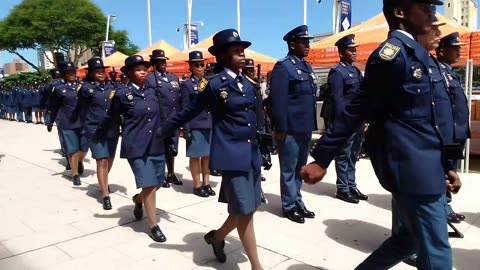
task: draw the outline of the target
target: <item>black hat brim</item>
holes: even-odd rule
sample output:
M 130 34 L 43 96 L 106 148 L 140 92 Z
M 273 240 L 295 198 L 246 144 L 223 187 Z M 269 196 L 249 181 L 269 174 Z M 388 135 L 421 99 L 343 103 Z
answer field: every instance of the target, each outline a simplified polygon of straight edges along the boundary
M 66 72 L 71 71 L 75 71 L 78 69 L 74 67 L 68 67 L 64 69 L 62 69 L 59 71 L 63 73 Z
M 153 59 L 151 55 L 150 57 L 150 61 L 152 62 L 158 60 L 169 60 L 169 58 L 167 57 L 154 57 Z
M 123 66 L 124 67 L 120 67 L 122 68 L 120 69 L 122 73 L 126 74 L 128 70 L 132 67 L 136 65 L 144 65 L 148 68 L 151 67 L 152 64 L 150 62 L 146 61 L 142 61 L 140 62 L 136 62 L 132 64 Z
M 195 62 L 206 61 L 206 59 L 202 59 L 204 58 L 200 59 L 194 59 L 185 61 L 185 62 L 190 63 L 191 62 Z
M 217 46 L 213 45 L 212 46 L 208 48 L 209 53 L 210 53 L 215 56 L 217 56 L 227 48 L 234 45 L 243 45 L 245 49 L 251 46 L 252 43 L 248 41 L 233 41 L 225 43 L 224 42 L 221 46 Z
M 109 66 L 96 66 L 98 67 L 89 68 L 91 67 L 86 67 L 85 70 L 89 70 L 102 69 L 107 69 L 111 67 Z

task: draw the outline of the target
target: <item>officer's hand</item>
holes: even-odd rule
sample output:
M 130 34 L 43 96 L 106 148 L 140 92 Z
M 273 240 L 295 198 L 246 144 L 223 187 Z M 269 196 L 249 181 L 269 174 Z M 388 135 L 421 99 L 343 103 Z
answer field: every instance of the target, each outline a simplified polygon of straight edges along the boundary
M 275 138 L 275 140 L 282 142 L 284 142 L 286 136 L 286 132 L 275 132 L 274 136 Z
M 306 165 L 301 168 L 300 173 L 301 178 L 308 184 L 314 184 L 322 180 L 326 174 L 327 170 L 326 169 L 321 167 L 318 163 L 314 162 L 311 163 Z
M 47 124 L 47 131 L 49 132 L 53 131 L 52 130 L 53 125 L 51 124 Z
M 447 179 L 446 184 L 447 190 L 448 190 L 454 194 L 458 193 L 462 185 L 460 178 L 458 175 L 456 171 L 455 171 L 452 170 L 447 172 Z

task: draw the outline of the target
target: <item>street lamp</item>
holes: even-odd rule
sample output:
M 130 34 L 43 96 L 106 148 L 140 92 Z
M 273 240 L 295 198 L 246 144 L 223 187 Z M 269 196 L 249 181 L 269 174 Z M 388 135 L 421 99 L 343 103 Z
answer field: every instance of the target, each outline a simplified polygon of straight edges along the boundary
M 111 21 L 115 20 L 116 18 L 116 16 L 114 15 L 108 15 L 107 18 L 106 34 L 105 41 L 102 42 L 102 59 L 105 59 L 105 43 L 109 42 L 109 29 Z

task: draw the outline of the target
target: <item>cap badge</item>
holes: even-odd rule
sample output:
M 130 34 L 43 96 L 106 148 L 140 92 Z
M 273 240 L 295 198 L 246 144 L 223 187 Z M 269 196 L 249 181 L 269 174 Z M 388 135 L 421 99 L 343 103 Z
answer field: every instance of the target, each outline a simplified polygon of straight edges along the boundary
M 234 30 L 233 35 L 236 39 L 237 38 L 239 37 L 239 34 L 235 31 Z
M 99 64 L 100 64 L 100 60 L 96 60 L 96 63 Z
M 141 56 L 137 56 L 136 59 L 137 60 L 142 60 Z

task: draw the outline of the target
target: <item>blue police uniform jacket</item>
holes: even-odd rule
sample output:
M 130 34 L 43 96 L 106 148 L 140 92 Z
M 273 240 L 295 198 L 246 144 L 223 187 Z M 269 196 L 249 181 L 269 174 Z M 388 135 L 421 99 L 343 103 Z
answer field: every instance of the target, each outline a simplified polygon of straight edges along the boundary
M 22 103 L 24 108 L 29 108 L 33 106 L 33 90 L 31 89 L 25 89 L 22 96 Z
M 196 78 L 192 75 L 189 79 L 185 80 L 181 85 L 182 96 L 182 100 L 181 107 L 184 108 L 188 107 L 191 101 L 195 99 L 196 95 L 200 94 L 198 87 L 199 83 L 200 83 L 200 79 Z M 183 127 L 187 132 L 193 129 L 212 129 L 212 118 L 210 110 L 207 105 L 201 112 L 190 121 L 186 123 Z
M 82 86 L 79 92 L 81 98 L 82 108 L 84 114 L 85 124 L 84 131 L 85 129 L 85 136 L 90 139 L 94 137 L 97 126 L 100 124 L 107 115 L 110 108 L 111 102 L 115 93 L 114 85 L 109 82 L 101 85 L 95 82 L 85 82 Z M 111 121 L 106 133 L 106 138 L 111 139 L 115 139 L 119 137 L 119 122 Z
M 33 89 L 31 90 L 32 94 L 32 106 L 35 107 L 40 107 L 41 102 L 42 94 L 40 90 L 40 88 L 36 88 L 38 89 Z
M 469 118 L 468 101 L 463 89 L 462 85 L 462 81 L 460 76 L 452 67 L 445 63 L 440 63 L 441 68 L 445 73 L 447 79 L 449 90 L 450 95 L 452 102 L 455 131 L 454 137 L 457 142 L 463 142 L 470 138 L 471 138 L 471 134 L 469 122 Z
M 81 104 L 79 101 L 78 92 L 83 85 L 76 83 L 71 83 L 63 82 L 58 84 L 52 88 L 52 92 L 50 96 L 49 111 L 51 111 L 50 124 L 53 124 L 57 119 L 57 124 L 59 128 L 64 130 L 77 129 L 83 129 L 84 125 L 84 120 L 81 113 Z
M 45 102 L 45 106 L 49 111 L 50 103 L 51 99 L 50 98 L 53 92 L 54 87 L 58 85 L 63 83 L 63 80 L 61 79 L 54 79 L 50 82 L 52 83 L 47 84 L 44 89 L 44 96 L 43 98 Z
M 160 73 L 156 71 L 152 71 L 147 77 L 146 85 L 156 89 L 161 95 L 166 118 L 168 118 L 172 116 L 176 113 L 181 110 L 181 94 L 180 85 L 178 77 L 173 74 L 167 72 L 163 78 Z
M 15 106 L 15 95 L 13 91 L 11 90 L 6 92 L 5 102 L 6 106 L 11 107 Z
M 219 171 L 234 171 L 249 172 L 253 169 L 260 170 L 262 160 L 259 150 L 256 135 L 256 96 L 254 86 L 242 75 L 243 89 L 240 89 L 236 81 L 224 70 L 216 75 L 207 78 L 199 84 L 199 90 L 201 94 L 196 96 L 190 103 L 189 106 L 168 120 L 162 129 L 161 133 L 163 136 L 172 134 L 173 131 L 192 119 L 204 110 L 205 106 L 211 106 L 212 118 L 213 123 L 210 156 L 210 168 Z
M 386 41 L 372 53 L 367 62 L 365 77 L 358 94 L 345 107 L 342 113 L 338 115 L 322 138 L 312 147 L 311 152 L 317 163 L 326 168 L 334 157 L 337 150 L 360 125 L 365 118 L 370 120 L 369 130 L 366 137 L 368 150 L 374 170 L 382 186 L 390 192 L 410 194 L 442 194 L 446 193 L 445 180 L 445 172 L 449 170 L 448 163 L 442 153 L 442 139 L 437 127 L 437 121 L 443 121 L 436 118 L 434 90 L 437 84 L 431 81 L 429 70 L 429 54 L 421 45 L 400 31 L 391 31 Z M 441 106 L 446 112 L 438 115 L 445 115 L 451 112 L 451 107 Z M 453 127 L 453 123 L 447 123 L 446 127 Z
M 342 61 L 330 70 L 328 77 L 328 83 L 331 89 L 330 94 L 330 100 L 332 100 L 337 111 L 338 110 L 342 110 L 343 104 L 349 100 L 358 93 L 363 76 L 361 72 L 358 68 L 351 64 L 343 62 Z
M 290 55 L 278 61 L 275 65 L 272 72 L 271 82 L 272 110 L 274 130 L 278 132 L 297 133 L 304 133 L 311 132 L 317 129 L 316 114 L 316 95 L 317 91 L 316 78 L 312 68 L 308 63 L 293 55 Z
M 23 92 L 26 90 L 22 89 L 24 88 L 19 87 L 15 88 L 15 103 L 17 107 L 22 108 L 23 104 Z
M 155 131 L 161 126 L 161 117 L 157 94 L 154 88 L 145 86 L 141 89 L 137 89 L 137 87 L 130 82 L 126 87 L 121 87 L 116 90 L 112 100 L 111 106 L 107 115 L 102 122 L 97 128 L 95 135 L 98 138 L 107 138 L 107 133 L 113 122 L 120 123 L 120 115 L 123 115 L 124 121 L 122 128 L 122 137 L 120 157 L 129 159 L 147 156 L 153 156 L 165 154 L 165 149 L 163 140 L 155 135 Z

